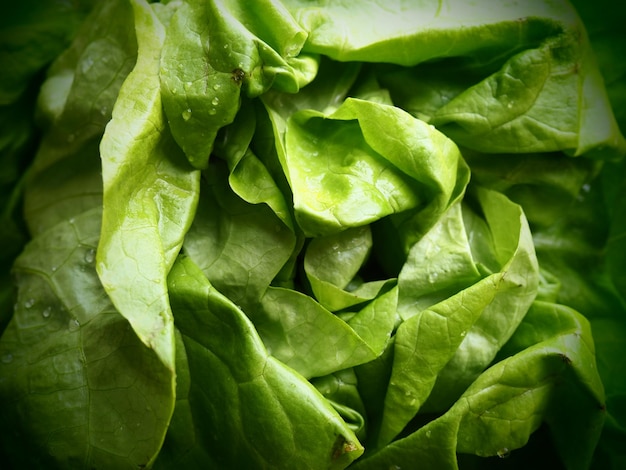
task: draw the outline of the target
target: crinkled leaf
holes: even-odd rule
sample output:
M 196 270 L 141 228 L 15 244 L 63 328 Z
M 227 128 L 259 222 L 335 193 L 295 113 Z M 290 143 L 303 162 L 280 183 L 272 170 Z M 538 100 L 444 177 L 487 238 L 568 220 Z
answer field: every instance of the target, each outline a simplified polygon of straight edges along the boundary
M 443 468 L 458 469 L 456 453 L 468 453 L 484 456 L 504 456 L 526 444 L 530 436 L 544 420 L 549 424 L 557 446 L 569 468 L 587 468 L 605 417 L 603 389 L 595 366 L 593 341 L 587 320 L 576 312 L 563 306 L 541 302 L 532 308 L 509 344 L 521 349 L 516 354 L 500 361 L 482 373 L 446 413 L 403 438 L 397 440 L 369 457 L 359 461 L 353 468 L 366 469 L 409 467 L 417 461 L 428 468 Z M 537 329 L 538 324 L 550 324 L 550 330 Z
M 457 240 L 452 249 L 436 249 L 428 235 L 414 246 L 406 268 L 409 276 L 408 283 L 401 271 L 399 279 L 399 299 L 400 313 L 406 320 L 400 325 L 396 334 L 393 365 L 388 389 L 378 445 L 386 444 L 402 430 L 430 397 L 426 405 L 430 410 L 440 411 L 453 403 L 462 392 L 491 362 L 501 347 L 514 332 L 536 294 L 538 282 L 537 264 L 528 225 L 521 209 L 499 193 L 480 189 L 478 193 L 479 206 L 489 229 L 494 259 L 498 264 L 498 269 L 481 280 L 475 265 L 482 261 L 470 247 L 480 244 L 470 238 L 477 230 L 465 234 L 461 211 L 451 209 L 451 216 L 442 219 L 441 225 L 433 228 L 434 234 L 442 234 L 445 238 L 438 238 L 444 247 L 446 238 Z M 410 280 L 418 271 L 411 263 L 420 264 L 422 275 L 418 276 L 422 281 L 414 285 Z M 459 284 L 455 285 L 451 279 L 456 271 L 459 275 Z M 468 245 L 464 250 L 461 244 L 464 239 Z
M 251 146 L 251 142 L 256 130 L 256 114 L 254 106 L 250 101 L 243 101 L 241 110 L 232 124 L 224 128 L 216 143 L 214 153 L 227 161 L 230 172 L 228 179 L 232 189 L 243 199 L 252 204 L 263 203 L 267 204 L 285 224 L 290 229 L 294 231 L 290 204 L 275 180 L 270 167 L 269 169 L 263 160 L 257 156 Z
M 166 366 L 174 372 L 174 350 L 173 321 L 167 295 L 166 276 L 182 244 L 183 237 L 191 223 L 199 191 L 199 172 L 191 170 L 184 156 L 171 137 L 162 108 L 159 75 L 159 57 L 165 34 L 165 29 L 147 3 L 142 0 L 132 2 L 139 50 L 136 65 L 123 84 L 113 110 L 113 118 L 108 124 L 100 145 L 104 186 L 104 207 L 102 231 L 97 257 L 97 268 L 101 281 L 120 313 L 127 318 L 142 341 L 156 352 Z
M 336 111 L 328 115 L 312 110 L 303 110 L 296 113 L 288 120 L 285 136 L 285 155 L 288 178 L 292 188 L 297 221 L 307 235 L 316 236 L 338 232 L 346 228 L 368 224 L 388 215 L 419 207 L 434 217 L 446 208 L 455 186 L 460 154 L 454 143 L 432 127 L 395 107 L 357 99 L 348 98 Z
M 306 275 L 316 299 L 325 307 L 332 311 L 339 311 L 365 302 L 374 299 L 389 282 L 385 280 L 363 282 L 358 275 L 368 258 L 372 244 L 371 232 L 369 226 L 362 226 L 348 229 L 340 233 L 312 239 L 307 247 L 304 258 L 304 268 Z
M 307 33 L 298 25 L 280 2 L 267 0 L 246 4 L 237 0 L 215 1 L 185 0 L 171 20 L 163 52 L 161 78 L 163 85 L 163 101 L 174 138 L 184 150 L 193 166 L 200 168 L 206 167 L 218 130 L 233 121 L 239 109 L 241 91 L 251 97 L 260 95 L 273 86 L 280 90 L 295 92 L 313 78 L 317 69 L 316 59 L 299 55 Z
M 331 5 L 291 0 L 286 3 L 296 19 L 310 33 L 303 50 L 324 54 L 336 60 L 392 63 L 407 66 L 424 64 L 435 59 L 447 59 L 453 65 L 445 76 L 439 70 L 436 83 L 418 78 L 418 89 L 427 93 L 416 93 L 416 86 L 410 92 L 422 104 L 411 109 L 422 117 L 429 116 L 428 120 L 461 145 L 485 152 L 523 153 L 565 150 L 575 155 L 592 154 L 610 158 L 626 153 L 626 143 L 616 123 L 599 70 L 583 25 L 570 4 L 565 1 L 552 2 L 544 1 L 493 4 L 453 0 L 427 5 L 398 1 L 382 5 L 375 1 L 363 2 L 358 9 L 347 8 L 343 1 Z M 474 84 L 462 77 L 474 77 Z

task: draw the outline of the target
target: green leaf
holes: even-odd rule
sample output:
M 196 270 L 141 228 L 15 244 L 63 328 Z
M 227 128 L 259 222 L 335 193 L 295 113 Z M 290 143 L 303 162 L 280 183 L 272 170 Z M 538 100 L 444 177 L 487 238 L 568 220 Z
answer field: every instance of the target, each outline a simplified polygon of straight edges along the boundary
M 28 176 L 25 195 L 25 216 L 30 232 L 34 235 L 88 209 L 102 204 L 102 181 L 98 146 L 121 86 L 136 60 L 136 42 L 132 12 L 128 2 L 119 0 L 99 4 L 86 21 L 70 47 L 52 64 L 38 100 L 38 112 L 43 116 L 45 132 Z M 59 91 L 59 80 L 64 83 Z
M 325 54 L 336 60 L 387 63 L 409 66 L 422 65 L 416 70 L 426 70 L 426 80 L 412 78 L 419 85 L 411 89 L 414 115 L 425 118 L 460 145 L 488 153 L 526 153 L 564 150 L 572 154 L 614 158 L 626 154 L 626 142 L 618 127 L 583 25 L 568 1 L 538 1 L 523 4 L 507 3 L 496 4 L 472 3 L 465 0 L 450 0 L 427 6 L 399 1 L 389 2 L 383 7 L 376 1 L 363 2 L 356 12 L 340 1 L 331 5 L 291 0 L 286 2 L 294 17 L 310 33 L 302 51 Z M 427 76 L 432 61 L 436 71 L 442 60 L 455 66 L 438 70 L 436 84 Z M 459 76 L 477 78 L 473 83 Z
M 251 97 L 261 95 L 273 86 L 282 91 L 297 92 L 300 87 L 311 81 L 317 70 L 316 60 L 300 53 L 306 34 L 280 2 L 265 0 L 251 5 L 235 0 L 205 2 L 200 0 L 186 0 L 171 19 L 163 51 L 161 74 L 163 89 L 163 102 L 174 138 L 184 150 L 193 166 L 200 168 L 206 167 L 218 130 L 233 121 L 239 109 L 241 91 Z
M 394 326 L 396 293 L 393 289 L 368 304 L 348 322 L 331 313 L 312 298 L 298 291 L 277 287 L 270 287 L 262 298 L 259 306 L 248 313 L 270 353 L 307 378 L 327 375 L 336 371 L 371 361 L 381 354 Z M 356 320 L 362 315 L 363 320 L 373 321 L 374 326 L 360 320 Z M 352 329 L 351 321 L 359 325 Z M 366 333 L 361 336 L 362 329 Z
M 374 299 L 389 282 L 384 280 L 365 282 L 361 281 L 358 275 L 359 270 L 363 267 L 369 255 L 372 244 L 371 232 L 369 226 L 351 228 L 337 234 L 312 239 L 307 247 L 304 258 L 304 268 L 306 275 L 316 299 L 325 307 L 332 311 L 339 311 Z
M 43 4 L 34 0 L 27 0 L 6 7 L 0 23 L 0 68 L 4 71 L 0 77 L 0 105 L 5 105 L 17 101 L 24 92 L 35 75 L 51 62 L 68 46 L 79 27 L 91 9 L 94 2 L 90 0 L 83 0 L 71 2 L 48 2 Z
M 95 250 L 100 230 L 101 208 L 95 208 L 47 230 L 31 241 L 15 263 L 13 272 L 18 290 L 15 313 L 0 342 L 0 385 L 3 449 L 10 457 L 15 468 L 135 468 L 149 465 L 160 449 L 172 410 L 174 398 L 171 386 L 171 373 L 153 352 L 141 343 L 126 320 L 116 311 L 101 286 L 94 267 Z
M 266 203 L 284 223 L 288 227 L 294 231 L 291 205 L 279 184 L 275 180 L 270 167 L 269 169 L 263 160 L 257 156 L 252 148 L 251 143 L 256 131 L 256 114 L 254 106 L 250 101 L 244 100 L 240 111 L 232 124 L 224 128 L 216 143 L 215 154 L 227 161 L 230 172 L 228 178 L 231 188 L 243 199 L 251 204 Z
M 97 268 L 101 281 L 120 313 L 127 318 L 141 340 L 156 352 L 165 365 L 172 371 L 172 388 L 174 377 L 174 349 L 173 320 L 167 296 L 166 276 L 180 249 L 185 234 L 193 217 L 199 191 L 199 172 L 191 168 L 170 135 L 162 108 L 159 75 L 159 57 L 165 34 L 165 29 L 147 3 L 142 0 L 132 2 L 135 19 L 139 51 L 136 65 L 123 84 L 109 123 L 100 145 L 104 186 L 104 206 L 102 232 L 97 255 Z
M 358 390 L 358 380 L 353 369 L 346 369 L 334 373 L 330 375 L 311 380 L 311 382 L 339 413 L 348 426 L 354 431 L 356 436 L 360 439 L 365 437 L 367 431 L 366 412 Z
M 250 204 L 238 197 L 228 185 L 227 170 L 222 162 L 216 160 L 211 162 L 203 180 L 198 208 L 192 225 L 185 238 L 184 251 L 203 271 L 213 285 L 221 292 L 247 312 L 254 309 L 269 286 L 295 250 L 296 238 L 292 231 L 264 204 Z
M 297 221 L 308 236 L 318 236 L 337 232 L 347 228 L 371 223 L 385 216 L 419 207 L 424 212 L 439 214 L 446 208 L 455 186 L 460 154 L 454 143 L 430 126 L 395 107 L 356 99 L 348 98 L 338 110 L 329 115 L 311 110 L 298 111 L 288 120 L 285 136 L 285 155 L 289 181 L 292 188 Z
M 539 302 L 531 309 L 510 343 L 522 348 L 519 352 L 498 362 L 481 374 L 448 411 L 403 438 L 399 439 L 356 463 L 355 469 L 409 467 L 417 461 L 429 468 L 458 468 L 456 453 L 469 453 L 485 457 L 490 456 L 506 457 L 509 453 L 525 445 L 531 435 L 544 420 L 548 423 L 558 448 L 569 469 L 587 469 L 605 417 L 603 389 L 595 366 L 593 342 L 588 322 L 578 313 L 564 306 Z M 551 324 L 551 330 L 536 329 L 538 324 Z
M 476 268 L 471 265 L 471 259 L 477 266 L 483 259 L 475 255 L 481 252 L 458 246 L 464 241 L 475 247 L 480 243 L 469 238 L 479 231 L 472 230 L 465 234 L 461 211 L 451 209 L 451 218 L 442 219 L 442 226 L 432 229 L 442 247 L 433 244 L 428 235 L 413 247 L 407 266 L 409 278 L 408 283 L 402 271 L 399 278 L 399 299 L 400 313 L 406 320 L 398 327 L 394 348 L 394 360 L 385 403 L 385 408 L 379 439 L 379 446 L 388 443 L 401 431 L 424 405 L 430 411 L 442 411 L 455 402 L 464 389 L 489 365 L 499 350 L 519 325 L 537 292 L 538 270 L 529 228 L 521 208 L 499 193 L 478 188 L 477 197 L 491 236 L 493 256 L 498 268 L 494 273 L 480 279 Z M 422 276 L 416 275 L 411 263 L 422 263 Z M 414 285 L 409 280 L 416 276 L 423 281 Z M 450 280 L 460 274 L 457 286 Z
M 601 167 L 600 162 L 589 159 L 574 159 L 562 153 L 503 154 L 481 154 L 467 151 L 463 154 L 472 170 L 472 180 L 482 185 L 504 193 L 512 200 L 522 206 L 531 226 L 550 226 L 576 203 L 576 199 L 582 188 L 597 174 Z M 545 204 L 548 199 L 551 204 Z
M 353 432 L 317 390 L 299 375 L 269 355 L 251 323 L 237 306 L 213 288 L 197 266 L 187 257 L 180 257 L 169 276 L 170 293 L 177 326 L 181 332 L 189 363 L 189 373 L 192 380 L 189 389 L 188 400 L 197 436 L 211 458 L 222 467 L 283 468 L 344 468 L 364 451 Z

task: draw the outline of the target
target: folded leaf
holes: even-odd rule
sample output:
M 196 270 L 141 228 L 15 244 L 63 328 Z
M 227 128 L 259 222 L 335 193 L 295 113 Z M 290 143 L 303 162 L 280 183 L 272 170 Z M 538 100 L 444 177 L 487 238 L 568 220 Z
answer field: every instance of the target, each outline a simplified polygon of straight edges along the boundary
M 113 118 L 108 124 L 100 146 L 104 187 L 104 207 L 102 232 L 97 255 L 97 268 L 101 281 L 120 313 L 127 318 L 142 341 L 156 352 L 174 376 L 174 351 L 173 320 L 167 296 L 166 276 L 180 249 L 185 232 L 191 223 L 199 191 L 199 172 L 191 169 L 169 133 L 162 108 L 159 75 L 159 57 L 166 30 L 145 0 L 137 0 L 132 3 L 135 19 L 139 51 L 136 65 L 123 84 L 113 110 Z
M 193 380 L 189 388 L 188 400 L 198 438 L 212 459 L 224 468 L 311 468 L 320 467 L 334 469 L 344 468 L 362 453 L 363 449 L 354 434 L 328 402 L 313 386 L 292 370 L 268 354 L 250 321 L 233 303 L 213 288 L 201 271 L 188 257 L 180 257 L 169 276 L 170 292 L 177 325 L 181 332 L 189 364 L 189 374 Z
M 141 343 L 126 320 L 116 311 L 103 290 L 94 267 L 95 250 L 100 231 L 101 211 L 98 207 L 56 225 L 31 241 L 16 262 L 13 271 L 18 287 L 16 311 L 0 342 L 0 381 L 2 445 L 15 468 L 85 467 L 114 468 L 149 466 L 160 449 L 174 404 L 170 372 L 156 354 Z M 24 452 L 23 442 L 30 442 L 30 452 Z
M 289 181 L 292 188 L 297 221 L 307 235 L 316 236 L 335 233 L 346 228 L 368 224 L 388 215 L 419 207 L 434 217 L 445 210 L 455 187 L 460 154 L 455 145 L 439 132 L 425 123 L 394 107 L 356 99 L 348 98 L 338 110 L 329 115 L 311 110 L 298 111 L 288 121 L 285 137 L 285 155 Z
M 183 149 L 192 165 L 198 168 L 206 167 L 218 130 L 233 121 L 239 109 L 241 91 L 252 97 L 260 95 L 274 85 L 281 91 L 295 92 L 313 78 L 317 69 L 316 60 L 299 54 L 307 35 L 280 2 L 266 0 L 249 5 L 237 0 L 215 1 L 185 0 L 172 18 L 164 45 L 161 70 L 161 79 L 163 86 L 163 102 L 174 138 Z
M 405 437 L 398 440 L 354 464 L 354 469 L 411 467 L 416 461 L 428 468 L 458 468 L 456 453 L 468 453 L 484 456 L 505 456 L 526 444 L 530 435 L 546 420 L 550 426 L 558 448 L 568 468 L 577 469 L 587 468 L 605 418 L 603 389 L 595 366 L 593 342 L 588 322 L 578 313 L 564 306 L 546 303 L 539 303 L 530 310 L 511 342 L 522 348 L 514 355 L 500 361 L 482 373 L 447 412 Z M 549 330 L 537 329 L 537 324 L 549 324 L 553 327 Z
M 468 238 L 481 232 L 474 229 L 465 234 L 461 211 L 451 209 L 451 217 L 456 217 L 456 223 L 447 217 L 442 219 L 442 226 L 433 228 L 433 235 L 444 248 L 434 245 L 428 235 L 414 246 L 406 268 L 409 272 L 408 283 L 401 271 L 399 279 L 399 299 L 400 313 L 405 319 L 396 332 L 393 366 L 387 392 L 378 445 L 389 443 L 405 427 L 424 404 L 429 410 L 440 412 L 455 402 L 464 389 L 489 365 L 499 350 L 519 325 L 536 294 L 538 282 L 537 264 L 527 223 L 520 208 L 498 193 L 480 189 L 478 193 L 478 200 L 486 222 L 491 240 L 486 240 L 492 251 L 487 257 L 479 250 L 481 241 Z M 471 260 L 477 265 L 482 261 L 487 267 L 497 262 L 495 272 L 480 280 L 477 268 L 471 265 Z M 411 263 L 420 263 L 422 275 L 415 275 L 416 268 Z M 458 248 L 464 239 L 470 245 L 464 250 Z M 422 282 L 410 283 L 411 277 L 418 277 Z M 459 274 L 457 286 L 450 280 Z M 453 249 L 446 249 L 449 243 Z

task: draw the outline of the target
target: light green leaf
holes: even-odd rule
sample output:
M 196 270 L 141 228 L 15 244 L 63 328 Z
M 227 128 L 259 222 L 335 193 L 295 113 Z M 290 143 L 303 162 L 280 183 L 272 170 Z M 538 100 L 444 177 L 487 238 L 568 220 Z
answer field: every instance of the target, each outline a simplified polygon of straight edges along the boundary
M 568 1 L 537 1 L 522 3 L 501 2 L 494 4 L 453 0 L 427 4 L 398 0 L 381 5 L 378 1 L 364 1 L 356 11 L 341 1 L 329 5 L 299 0 L 286 0 L 289 10 L 309 35 L 303 51 L 325 54 L 336 60 L 390 63 L 406 66 L 433 63 L 436 69 L 441 61 L 458 66 L 448 70 L 452 77 L 443 76 L 440 69 L 437 84 L 419 80 L 417 90 L 427 90 L 428 99 L 413 88 L 411 94 L 426 107 L 414 109 L 420 117 L 431 116 L 429 121 L 461 145 L 484 152 L 523 153 L 565 150 L 574 155 L 589 155 L 612 158 L 626 154 L 626 142 L 617 125 L 584 26 Z M 475 76 L 478 70 L 484 75 L 470 84 L 463 77 Z M 441 106 L 433 106 L 431 99 Z
M 422 263 L 420 280 L 414 291 L 401 272 L 399 279 L 399 299 L 400 313 L 406 320 L 398 327 L 394 349 L 394 361 L 387 393 L 379 442 L 379 446 L 388 443 L 402 430 L 423 406 L 430 411 L 442 411 L 452 404 L 469 384 L 489 365 L 500 349 L 516 329 L 536 295 L 538 283 L 538 269 L 529 228 L 521 208 L 499 193 L 478 188 L 477 199 L 491 238 L 493 260 L 498 263 L 493 273 L 479 280 L 478 271 L 471 263 L 490 265 L 493 261 L 484 262 L 480 250 L 473 249 L 481 242 L 469 238 L 478 231 L 466 229 L 459 220 L 463 215 L 459 209 L 451 209 L 450 217 L 442 219 L 442 225 L 431 230 L 445 236 L 439 239 L 445 247 L 433 253 L 433 243 L 428 235 L 413 248 L 411 262 Z M 450 272 L 458 272 L 460 276 L 458 286 L 451 281 Z M 409 282 L 417 269 L 408 264 Z M 457 243 L 465 239 L 469 246 L 465 249 Z M 456 240 L 450 249 L 445 248 L 450 240 Z
M 544 420 L 548 423 L 558 448 L 568 468 L 577 469 L 587 468 L 605 417 L 603 389 L 595 366 L 594 348 L 589 324 L 584 317 L 567 307 L 546 303 L 538 303 L 528 313 L 521 326 L 520 335 L 516 335 L 510 340 L 522 349 L 514 355 L 500 361 L 482 373 L 447 412 L 407 436 L 396 441 L 356 463 L 354 469 L 405 468 L 418 461 L 429 468 L 458 469 L 456 453 L 469 453 L 481 456 L 505 456 L 526 444 L 530 436 Z M 543 331 L 536 324 L 550 324 L 553 328 Z
M 256 130 L 256 117 L 255 106 L 247 100 L 242 102 L 242 106 L 233 123 L 223 128 L 216 142 L 215 154 L 227 161 L 230 172 L 228 178 L 231 188 L 243 199 L 252 204 L 265 203 L 271 208 L 287 227 L 294 231 L 291 206 L 272 174 L 271 169 L 266 166 L 263 160 L 256 156 L 250 145 Z
M 166 30 L 144 0 L 137 0 L 132 3 L 135 19 L 139 50 L 137 64 L 124 83 L 100 145 L 104 186 L 104 207 L 102 232 L 97 255 L 97 270 L 104 287 L 118 309 L 129 321 L 141 340 L 155 351 L 174 377 L 174 351 L 173 320 L 167 296 L 166 276 L 182 244 L 183 238 L 193 218 L 199 191 L 199 172 L 192 170 L 170 135 L 162 108 L 159 75 L 159 58 Z
M 455 186 L 460 154 L 454 143 L 430 126 L 395 107 L 356 99 L 348 98 L 338 110 L 329 115 L 311 110 L 299 111 L 289 119 L 285 135 L 285 155 L 288 178 L 292 188 L 297 221 L 307 235 L 316 236 L 338 232 L 346 228 L 368 224 L 388 215 L 419 207 L 424 212 L 440 213 L 446 208 Z
M 312 239 L 307 247 L 304 258 L 304 269 L 314 295 L 320 303 L 331 311 L 339 311 L 374 299 L 389 282 L 384 280 L 364 282 L 358 277 L 358 273 L 364 265 L 369 255 L 372 244 L 371 232 L 369 226 L 362 226 L 348 229 L 340 233 Z
M 172 17 L 164 47 L 161 68 L 161 79 L 163 86 L 163 102 L 174 138 L 183 149 L 192 165 L 198 168 L 206 167 L 218 130 L 233 121 L 239 109 L 241 91 L 251 97 L 261 95 L 273 86 L 282 91 L 297 92 L 300 87 L 311 81 L 317 70 L 317 60 L 299 53 L 307 35 L 280 2 L 267 0 L 250 4 L 236 0 L 205 1 L 201 0 L 186 0 Z
M 346 322 L 323 307 L 312 298 L 298 291 L 276 287 L 270 287 L 262 298 L 259 306 L 249 314 L 262 339 L 271 354 L 307 378 L 327 375 L 336 371 L 371 361 L 381 354 L 394 326 L 395 316 L 395 291 L 389 291 L 388 297 L 382 296 L 379 304 L 367 304 L 362 311 L 356 314 L 374 322 L 375 326 L 359 324 L 369 335 L 364 338 Z M 375 335 L 368 330 L 375 329 Z

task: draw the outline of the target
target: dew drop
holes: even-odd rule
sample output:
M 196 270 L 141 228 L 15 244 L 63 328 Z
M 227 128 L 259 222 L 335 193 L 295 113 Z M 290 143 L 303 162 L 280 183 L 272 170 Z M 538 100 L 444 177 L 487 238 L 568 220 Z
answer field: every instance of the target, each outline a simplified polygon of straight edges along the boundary
M 425 433 L 426 437 L 429 438 L 431 437 L 432 433 L 432 432 L 429 428 Z
M 3 355 L 1 359 L 2 363 L 7 364 L 11 363 L 13 360 L 13 356 L 11 353 L 7 353 Z
M 224 44 L 223 48 L 226 49 L 229 47 L 229 44 Z
M 85 74 L 86 73 L 90 70 L 94 63 L 94 60 L 90 58 L 86 58 L 88 59 L 83 60 L 81 64 L 81 72 Z
M 89 263 L 90 264 L 94 262 L 96 253 L 95 249 L 92 248 L 86 251 L 84 258 L 85 262 Z
M 185 84 L 185 89 L 191 88 L 190 87 L 194 84 L 191 81 L 187 81 Z
M 215 108 L 211 108 L 209 111 L 210 116 L 211 115 L 215 115 L 217 111 L 216 110 Z
M 52 307 L 48 306 L 47 308 L 43 310 L 42 315 L 45 318 L 49 318 L 51 315 L 52 311 Z
M 182 116 L 182 118 L 186 121 L 187 121 L 191 118 L 192 112 L 190 108 L 186 109 L 188 110 L 183 111 Z
M 219 103 L 219 99 L 218 97 L 214 97 L 211 103 L 215 106 L 217 106 Z
M 221 86 L 220 84 L 214 84 L 213 87 L 213 89 L 217 91 L 218 90 L 222 87 Z
M 32 299 L 28 299 L 24 304 L 25 308 L 29 309 L 35 304 L 35 300 L 31 298 Z
M 512 101 L 507 104 L 507 108 L 510 109 L 513 107 L 514 103 Z
M 177 94 L 177 89 L 175 88 L 174 87 L 171 91 L 172 94 L 175 95 Z
M 58 268 L 58 266 L 52 266 L 51 269 L 52 272 L 56 272 Z
M 500 458 L 506 458 L 510 456 L 510 452 L 508 448 L 504 447 L 504 448 L 498 450 L 497 452 L 497 456 Z
M 71 319 L 69 322 L 68 327 L 69 331 L 75 331 L 79 329 L 80 325 L 79 321 L 76 319 Z

